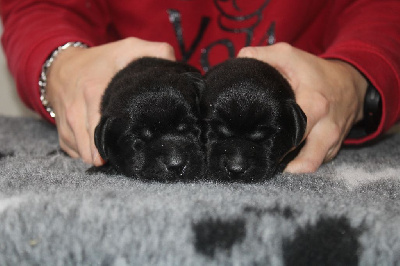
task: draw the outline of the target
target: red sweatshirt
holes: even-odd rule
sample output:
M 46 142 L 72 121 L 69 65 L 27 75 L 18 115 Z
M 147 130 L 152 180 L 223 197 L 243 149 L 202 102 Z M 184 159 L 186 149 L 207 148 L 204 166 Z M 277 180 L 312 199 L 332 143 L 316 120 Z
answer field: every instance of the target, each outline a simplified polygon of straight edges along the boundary
M 69 41 L 80 41 L 92 46 L 131 36 L 151 41 L 166 41 L 174 47 L 177 58 L 205 70 L 229 57 L 234 57 L 241 47 L 266 45 L 278 42 L 287 42 L 298 48 L 325 58 L 334 58 L 343 60 L 353 65 L 363 73 L 382 95 L 383 112 L 381 122 L 376 132 L 361 139 L 347 139 L 346 143 L 356 144 L 372 139 L 389 128 L 400 118 L 400 1 L 396 0 L 253 0 L 146 0 L 139 1 L 129 0 L 70 0 L 66 1 L 52 0 L 0 0 L 0 8 L 4 29 L 2 42 L 11 72 L 15 78 L 19 94 L 26 105 L 40 113 L 46 119 L 52 121 L 40 102 L 39 95 L 38 81 L 42 65 L 51 52 L 59 46 Z

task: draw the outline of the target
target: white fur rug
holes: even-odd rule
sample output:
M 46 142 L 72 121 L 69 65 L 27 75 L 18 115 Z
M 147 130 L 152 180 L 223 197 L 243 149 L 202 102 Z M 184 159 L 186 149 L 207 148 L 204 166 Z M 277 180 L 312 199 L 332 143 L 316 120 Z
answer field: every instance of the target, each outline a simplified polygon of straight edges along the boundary
M 387 135 L 379 141 L 364 147 L 343 149 L 334 161 L 325 165 L 315 174 L 299 175 L 282 174 L 272 180 L 256 184 L 232 184 L 205 182 L 164 184 L 143 182 L 119 176 L 89 175 L 84 172 L 88 166 L 63 154 L 58 147 L 56 130 L 41 120 L 0 117 L 0 265 L 400 265 L 400 134 Z

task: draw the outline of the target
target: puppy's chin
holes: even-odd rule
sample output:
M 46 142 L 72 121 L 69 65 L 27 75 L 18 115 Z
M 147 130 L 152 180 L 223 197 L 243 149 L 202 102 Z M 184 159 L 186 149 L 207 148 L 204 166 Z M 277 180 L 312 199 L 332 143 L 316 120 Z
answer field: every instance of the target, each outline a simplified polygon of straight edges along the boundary
M 204 174 L 204 160 L 201 152 L 197 149 L 192 149 L 192 153 L 190 154 L 182 160 L 169 157 L 169 158 L 162 156 L 158 156 L 156 160 L 151 160 L 151 164 L 147 165 L 143 170 L 137 173 L 139 177 L 144 180 L 162 182 L 190 182 L 198 180 L 203 178 Z
M 218 141 L 213 143 L 208 146 L 207 162 L 208 168 L 208 175 L 211 179 L 226 182 L 234 182 L 251 183 L 266 180 L 271 178 L 277 173 L 277 164 L 274 158 L 267 157 L 269 154 L 267 149 L 262 145 L 239 139 L 229 139 L 231 140 Z
M 212 179 L 211 180 L 224 183 L 224 182 L 233 183 L 257 183 L 266 180 L 264 177 L 265 173 L 260 171 L 260 168 L 255 171 L 249 171 L 248 173 L 242 174 L 228 174 L 220 168 L 214 169 L 210 166 L 209 171 L 210 171 L 208 176 Z M 267 175 L 273 176 L 275 172 L 269 172 L 271 173 L 267 173 Z
M 184 166 L 177 170 L 171 169 L 166 168 L 164 165 L 160 164 L 154 165 L 154 167 L 147 168 L 143 171 L 137 173 L 138 177 L 142 180 L 149 181 L 155 181 L 164 183 L 187 182 L 191 182 L 196 181 L 204 177 L 204 169 L 203 164 L 195 163 L 191 161 Z
M 223 182 L 236 183 L 254 183 L 261 182 L 265 180 L 269 179 L 275 175 L 276 171 L 276 167 L 256 168 L 249 169 L 245 172 L 241 173 L 242 172 L 233 172 L 226 169 L 224 165 L 220 165 L 216 163 L 210 163 L 208 170 L 208 177 L 212 180 Z M 217 158 L 210 158 L 217 162 L 221 158 L 215 157 Z

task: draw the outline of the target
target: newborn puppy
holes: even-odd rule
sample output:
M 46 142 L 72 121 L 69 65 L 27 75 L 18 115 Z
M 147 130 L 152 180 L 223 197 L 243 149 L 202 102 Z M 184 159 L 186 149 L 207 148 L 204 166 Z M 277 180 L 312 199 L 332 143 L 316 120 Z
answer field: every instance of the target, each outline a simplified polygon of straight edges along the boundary
M 255 59 L 245 58 L 238 58 L 229 60 L 212 68 L 205 76 L 206 85 L 201 102 L 202 115 L 205 123 L 204 136 L 206 144 L 206 153 L 209 177 L 216 180 L 250 182 L 271 178 L 277 171 L 279 165 L 286 154 L 300 144 L 306 129 L 306 116 L 295 101 L 295 97 L 290 85 L 282 75 L 270 65 Z
M 115 75 L 103 95 L 101 106 L 101 119 L 95 130 L 95 143 L 102 158 L 108 162 L 104 169 L 110 168 L 129 177 L 137 177 L 141 179 L 163 181 L 191 180 L 199 178 L 203 174 L 204 164 L 204 153 L 201 149 L 200 136 L 200 129 L 198 124 L 200 91 L 204 84 L 200 72 L 195 68 L 183 63 L 147 57 L 134 61 Z

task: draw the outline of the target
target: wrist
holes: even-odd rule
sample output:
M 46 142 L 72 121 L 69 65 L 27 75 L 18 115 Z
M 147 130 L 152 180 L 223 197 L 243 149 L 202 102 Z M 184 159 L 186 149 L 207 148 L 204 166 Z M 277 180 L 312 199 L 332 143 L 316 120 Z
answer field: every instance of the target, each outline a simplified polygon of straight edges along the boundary
M 61 54 L 68 50 L 76 48 L 80 49 L 81 48 L 87 48 L 87 45 L 80 42 L 68 42 L 54 50 L 43 65 L 38 84 L 39 84 L 40 95 L 40 99 L 43 105 L 46 110 L 50 115 L 53 118 L 55 118 L 55 114 L 49 101 L 47 96 L 47 88 L 49 76 L 50 69 L 51 69 L 54 63 L 59 56 Z
M 344 77 L 351 82 L 347 84 L 348 89 L 353 89 L 355 97 L 355 101 L 357 105 L 355 112 L 354 123 L 361 121 L 364 117 L 364 105 L 368 84 L 367 80 L 361 72 L 356 68 L 350 64 L 344 61 L 338 60 L 330 60 L 338 63 L 343 69 Z
M 381 119 L 382 111 L 382 104 L 381 97 L 377 89 L 368 81 L 364 75 L 351 65 L 345 62 L 341 61 L 343 64 L 348 66 L 348 72 L 352 75 L 352 79 L 358 98 L 359 105 L 355 122 L 349 133 L 348 138 L 361 138 L 366 136 L 376 131 L 379 125 Z

